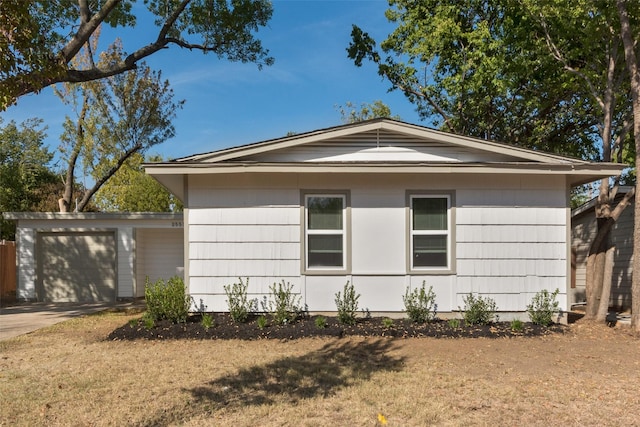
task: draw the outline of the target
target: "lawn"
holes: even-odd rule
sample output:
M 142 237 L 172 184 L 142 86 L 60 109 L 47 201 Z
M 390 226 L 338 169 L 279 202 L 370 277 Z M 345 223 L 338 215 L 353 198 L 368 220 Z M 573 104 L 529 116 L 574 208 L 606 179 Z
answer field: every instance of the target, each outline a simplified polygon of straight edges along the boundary
M 109 341 L 105 337 L 140 314 L 106 313 L 72 320 L 24 336 L 0 342 L 0 425 L 119 425 L 352 426 L 378 426 L 381 413 L 389 426 L 460 425 L 637 425 L 640 412 L 640 339 L 624 329 L 576 323 L 566 333 L 532 337 L 488 338 L 404 338 L 321 337 L 292 340 L 153 340 Z

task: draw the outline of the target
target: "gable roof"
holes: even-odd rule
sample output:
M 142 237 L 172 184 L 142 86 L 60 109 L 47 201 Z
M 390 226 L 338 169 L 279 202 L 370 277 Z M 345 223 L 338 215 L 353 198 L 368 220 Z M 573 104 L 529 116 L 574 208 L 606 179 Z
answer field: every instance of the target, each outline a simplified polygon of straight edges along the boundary
M 265 153 L 331 141 L 335 143 L 353 140 L 367 140 L 371 143 L 380 143 L 381 139 L 387 143 L 394 137 L 403 136 L 408 140 L 427 142 L 434 144 L 441 144 L 489 153 L 506 155 L 524 161 L 559 163 L 575 162 L 584 163 L 590 163 L 585 161 L 522 148 L 500 143 L 458 135 L 385 118 L 380 118 L 351 124 L 343 125 L 256 143 L 180 158 L 173 161 L 180 163 L 210 163 L 236 160 Z
M 166 162 L 144 164 L 145 170 L 180 198 L 184 190 L 184 176 L 192 174 L 243 173 L 259 172 L 264 173 L 410 173 L 415 174 L 446 173 L 554 174 L 566 176 L 569 185 L 577 185 L 619 174 L 626 165 L 609 163 L 596 163 L 445 132 L 385 118 L 333 127 L 216 151 L 189 156 Z

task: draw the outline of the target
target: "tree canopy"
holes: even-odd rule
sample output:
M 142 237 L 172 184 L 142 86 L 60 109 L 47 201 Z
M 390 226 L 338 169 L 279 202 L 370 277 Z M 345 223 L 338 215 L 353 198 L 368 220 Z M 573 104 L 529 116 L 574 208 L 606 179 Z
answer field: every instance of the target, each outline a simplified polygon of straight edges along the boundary
M 18 125 L 12 121 L 3 126 L 0 118 L 0 183 L 0 212 L 16 212 L 38 210 L 46 196 L 40 189 L 53 184 L 57 181 L 56 175 L 51 172 L 47 166 L 54 156 L 43 144 L 46 133 L 41 120 L 33 119 L 28 120 Z M 0 239 L 13 239 L 15 231 L 15 225 L 11 222 L 2 219 L 0 223 Z
M 349 101 L 345 103 L 345 106 L 340 105 L 337 108 L 341 116 L 341 121 L 346 124 L 359 122 L 376 118 L 392 118 L 398 120 L 400 120 L 399 116 L 392 116 L 390 107 L 380 100 L 376 100 L 371 103 L 362 103 L 358 110 L 355 104 Z
M 60 206 L 61 211 L 70 211 L 73 206 L 76 176 L 80 167 L 93 181 L 93 185 L 80 195 L 76 210 L 83 211 L 93 196 L 116 172 L 130 157 L 137 153 L 144 154 L 148 149 L 173 137 L 176 133 L 172 122 L 177 110 L 182 107 L 183 101 L 173 101 L 174 94 L 167 80 L 163 80 L 160 72 L 153 71 L 143 62 L 135 69 L 100 80 L 76 84 L 66 84 L 59 94 L 64 101 L 74 107 L 75 117 L 66 119 L 60 149 L 66 164 L 65 189 Z M 123 53 L 117 43 L 102 54 L 97 66 L 107 68 L 111 64 L 120 62 Z M 81 58 L 90 61 L 92 56 L 88 53 Z
M 145 158 L 141 153 L 135 153 L 123 165 L 97 192 L 94 201 L 97 207 L 103 212 L 177 212 L 182 211 L 182 203 L 153 178 L 145 173 L 142 167 L 142 162 L 163 162 L 162 156 L 154 155 Z
M 564 72 L 548 51 L 546 41 L 535 34 L 541 34 L 540 24 L 517 1 L 459 0 L 448 1 L 432 0 L 392 0 L 386 16 L 397 27 L 380 44 L 358 25 L 353 26 L 351 43 L 347 50 L 350 57 L 358 67 L 367 59 L 377 65 L 379 74 L 390 82 L 392 89 L 402 91 L 421 116 L 437 127 L 456 133 L 507 142 L 516 145 L 593 159 L 599 153 L 593 138 L 594 122 L 589 115 L 568 114 L 574 111 L 590 111 L 594 106 L 576 90 L 580 83 L 575 76 Z
M 134 0 L 56 0 L 0 0 L 0 111 L 12 104 L 22 95 L 37 92 L 50 85 L 63 82 L 85 82 L 109 77 L 134 69 L 144 58 L 171 46 L 209 53 L 234 61 L 253 62 L 260 66 L 272 64 L 273 59 L 254 34 L 267 24 L 272 14 L 271 2 L 264 0 L 145 0 L 141 6 Z M 140 35 L 141 45 L 117 61 L 99 65 L 91 63 L 79 65 L 72 61 L 103 24 L 113 27 L 134 27 L 145 13 L 152 15 L 157 33 Z

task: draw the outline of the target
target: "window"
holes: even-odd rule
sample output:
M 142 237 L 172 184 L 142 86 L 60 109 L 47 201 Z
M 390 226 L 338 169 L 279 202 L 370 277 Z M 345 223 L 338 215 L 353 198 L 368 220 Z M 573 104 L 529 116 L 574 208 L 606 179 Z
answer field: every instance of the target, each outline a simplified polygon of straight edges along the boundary
M 410 200 L 410 213 L 411 231 L 410 239 L 412 259 L 411 264 L 411 269 L 450 269 L 450 211 L 451 199 L 449 195 L 411 195 Z
M 305 229 L 306 269 L 338 269 L 342 270 L 346 268 L 346 235 L 345 231 L 346 225 L 346 194 L 314 194 L 305 196 Z

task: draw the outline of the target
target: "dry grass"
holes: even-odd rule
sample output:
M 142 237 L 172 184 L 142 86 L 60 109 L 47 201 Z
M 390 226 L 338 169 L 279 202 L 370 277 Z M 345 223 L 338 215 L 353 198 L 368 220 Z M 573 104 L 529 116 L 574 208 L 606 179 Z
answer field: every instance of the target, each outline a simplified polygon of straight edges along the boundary
M 459 425 L 637 425 L 640 408 L 640 340 L 626 331 L 590 325 L 574 325 L 569 334 L 535 338 L 487 339 L 305 339 L 297 341 L 161 341 L 105 342 L 107 334 L 133 317 L 125 314 L 110 313 L 76 319 L 22 337 L 0 342 L 0 425 L 211 425 L 262 426 L 377 425 L 379 412 L 385 415 L 390 426 Z

